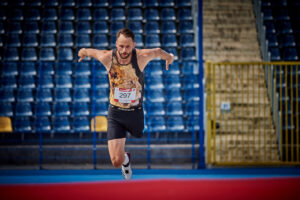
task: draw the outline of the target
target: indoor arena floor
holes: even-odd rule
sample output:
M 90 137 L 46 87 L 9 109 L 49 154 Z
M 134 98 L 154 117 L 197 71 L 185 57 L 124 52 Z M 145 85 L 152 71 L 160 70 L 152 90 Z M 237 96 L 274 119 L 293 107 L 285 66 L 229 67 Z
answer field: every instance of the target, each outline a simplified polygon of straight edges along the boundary
M 91 199 L 140 199 L 144 200 L 149 199 L 211 199 L 272 199 L 300 199 L 300 168 L 290 167 L 283 168 L 239 168 L 188 170 L 154 170 L 133 169 L 133 176 L 132 180 L 128 181 L 123 180 L 120 170 L 0 170 L 0 199 L 6 200 L 11 199 L 29 199 L 33 200 L 38 199 L 64 200 Z

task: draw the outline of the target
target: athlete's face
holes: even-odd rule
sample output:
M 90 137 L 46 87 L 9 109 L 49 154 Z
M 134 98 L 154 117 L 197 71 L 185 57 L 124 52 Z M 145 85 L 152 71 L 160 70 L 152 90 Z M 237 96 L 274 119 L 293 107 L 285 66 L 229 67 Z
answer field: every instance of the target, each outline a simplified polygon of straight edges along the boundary
M 126 59 L 131 55 L 132 51 L 135 46 L 135 42 L 129 37 L 125 37 L 122 33 L 117 40 L 116 43 L 117 50 L 119 55 L 121 58 L 122 59 Z

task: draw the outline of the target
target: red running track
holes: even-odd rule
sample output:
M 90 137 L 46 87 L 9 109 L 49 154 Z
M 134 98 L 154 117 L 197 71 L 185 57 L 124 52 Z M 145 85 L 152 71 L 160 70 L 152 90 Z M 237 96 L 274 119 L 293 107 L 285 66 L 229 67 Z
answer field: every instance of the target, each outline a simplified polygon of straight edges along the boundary
M 135 200 L 153 200 L 157 199 L 170 200 L 184 200 L 188 199 L 213 200 L 233 200 L 237 199 L 250 200 L 265 200 L 269 199 L 292 200 L 300 199 L 300 178 L 255 178 L 251 179 L 199 179 L 195 180 L 191 179 L 186 180 L 178 179 L 147 180 L 127 181 L 76 183 L 44 184 L 4 185 L 0 186 L 0 200 L 20 199 L 25 200 L 69 200 L 103 200 L 107 199 L 112 200 L 122 200 L 126 199 Z

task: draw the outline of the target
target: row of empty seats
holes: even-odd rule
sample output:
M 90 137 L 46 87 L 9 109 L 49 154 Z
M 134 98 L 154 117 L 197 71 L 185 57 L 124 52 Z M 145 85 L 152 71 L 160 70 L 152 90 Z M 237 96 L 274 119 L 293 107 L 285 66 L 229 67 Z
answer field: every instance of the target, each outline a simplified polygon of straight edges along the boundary
M 42 7 L 40 6 L 49 7 L 104 7 L 158 7 L 182 7 L 191 6 L 191 0 L 32 0 L 28 1 L 24 0 L 16 0 L 12 1 L 6 0 L 2 0 L 0 4 L 0 6 L 24 7 Z
M 191 10 L 186 8 L 181 8 L 177 10 L 173 8 L 151 9 L 146 9 L 143 13 L 143 9 L 137 8 L 131 8 L 127 9 L 119 8 L 114 8 L 110 10 L 104 8 L 100 9 L 89 9 L 85 8 L 73 9 L 68 8 L 54 9 L 44 9 L 41 11 L 38 9 L 27 9 L 25 10 L 16 8 L 11 10 L 7 13 L 0 7 L 1 14 L 0 15 L 0 20 L 21 21 L 23 20 L 28 21 L 38 21 L 42 19 L 47 21 L 64 20 L 72 20 L 85 21 L 96 20 L 94 21 L 103 20 L 119 21 L 128 20 L 135 20 L 139 21 L 146 20 L 146 21 L 153 20 L 192 20 Z

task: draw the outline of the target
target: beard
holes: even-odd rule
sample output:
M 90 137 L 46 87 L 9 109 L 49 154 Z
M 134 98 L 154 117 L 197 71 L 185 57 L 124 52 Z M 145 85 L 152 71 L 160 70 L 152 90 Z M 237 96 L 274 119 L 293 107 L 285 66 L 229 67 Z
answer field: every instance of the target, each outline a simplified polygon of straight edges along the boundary
M 120 53 L 118 50 L 118 53 L 121 59 L 126 59 L 132 54 L 130 53 Z

